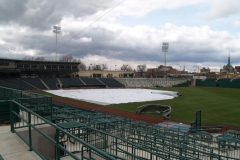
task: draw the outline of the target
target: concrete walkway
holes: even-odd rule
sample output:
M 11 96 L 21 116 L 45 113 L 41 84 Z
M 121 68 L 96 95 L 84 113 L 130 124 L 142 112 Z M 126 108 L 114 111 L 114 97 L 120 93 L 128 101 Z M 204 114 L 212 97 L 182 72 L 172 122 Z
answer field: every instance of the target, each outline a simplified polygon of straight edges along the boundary
M 3 158 L 5 160 L 41 160 L 41 158 L 33 151 L 29 151 L 29 147 L 25 144 L 25 142 L 20 139 L 16 134 L 11 132 L 10 130 L 10 126 L 8 125 L 4 126 L 0 126 L 0 154 Z

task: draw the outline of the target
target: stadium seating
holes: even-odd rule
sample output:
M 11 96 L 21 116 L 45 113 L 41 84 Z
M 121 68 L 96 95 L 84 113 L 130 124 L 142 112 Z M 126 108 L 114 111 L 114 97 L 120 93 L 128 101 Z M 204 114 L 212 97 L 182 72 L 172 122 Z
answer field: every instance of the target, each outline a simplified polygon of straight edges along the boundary
M 81 78 L 82 81 L 87 85 L 105 85 L 98 80 L 99 79 L 93 78 Z
M 180 79 L 158 78 L 117 78 L 118 81 L 123 84 L 127 87 L 161 87 L 177 85 L 180 84 L 185 83 L 188 81 L 185 79 Z
M 28 83 L 27 83 L 24 81 L 20 79 L 8 78 L 10 79 L 4 79 L 7 81 L 13 84 L 20 86 L 21 89 L 22 87 L 22 90 L 33 90 L 37 89 L 37 88 L 33 86 Z
M 124 87 L 124 85 L 113 78 L 100 78 L 98 79 L 106 85 L 106 86 L 111 87 Z
M 59 80 L 62 84 L 62 85 L 64 88 L 69 87 L 76 87 L 85 86 L 85 84 L 78 78 L 58 78 Z
M 8 82 L 2 79 L 0 79 L 0 86 L 14 89 L 22 90 L 26 90 L 26 88 L 24 88 L 18 85 L 14 84 L 10 82 Z
M 49 88 L 50 89 L 59 89 L 57 85 L 58 83 L 59 85 L 59 83 L 57 79 L 58 78 L 41 78 L 41 79 Z
M 21 80 L 26 82 L 30 84 L 39 89 L 47 89 L 47 87 L 43 84 L 39 78 L 22 78 Z

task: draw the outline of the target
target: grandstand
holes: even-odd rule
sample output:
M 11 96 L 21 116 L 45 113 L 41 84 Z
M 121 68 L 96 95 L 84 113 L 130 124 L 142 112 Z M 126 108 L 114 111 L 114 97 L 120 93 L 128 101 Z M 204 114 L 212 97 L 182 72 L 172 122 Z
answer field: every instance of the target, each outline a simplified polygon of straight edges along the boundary
M 12 101 L 13 106 L 18 109 L 10 110 L 11 114 L 11 131 L 15 133 L 23 139 L 27 145 L 43 159 L 130 159 L 154 159 L 158 160 L 163 159 L 227 159 L 231 160 L 240 158 L 240 146 L 239 131 L 229 130 L 223 133 L 215 134 L 208 133 L 204 131 L 197 131 L 194 133 L 183 131 L 179 128 L 169 128 L 164 125 L 149 124 L 141 121 L 133 121 L 128 118 L 107 114 L 103 112 L 84 108 L 76 108 L 75 106 L 52 102 L 51 97 L 5 88 L 1 88 L 1 100 L 7 99 Z
M 13 78 L 7 78 L 9 79 L 5 79 L 5 81 L 10 82 L 12 84 L 16 85 L 20 88 L 22 88 L 22 90 L 35 90 L 38 89 L 34 86 L 30 84 L 25 81 L 23 80 L 25 79 L 17 78 L 19 79 Z
M 59 82 L 61 83 L 63 88 L 75 87 L 79 87 L 84 85 L 84 83 L 78 78 L 58 78 Z
M 161 87 L 184 86 L 189 86 L 188 82 L 189 80 L 181 78 L 124 78 L 62 78 L 64 77 L 58 78 L 48 78 L 42 77 L 40 78 L 0 78 L 0 86 L 16 89 L 25 90 L 34 90 L 39 89 L 44 90 L 49 89 L 72 88 L 108 88 L 106 87 L 120 88 L 124 87 L 129 88 L 144 88 Z M 210 79 L 204 79 L 206 80 L 196 79 L 195 86 L 216 87 L 229 88 L 240 88 L 240 82 L 239 78 L 232 79 L 226 78 L 216 79 L 215 77 Z
M 56 78 L 41 78 L 41 80 L 44 84 L 45 82 L 45 86 L 46 85 L 48 89 L 59 89 L 60 87 L 60 83 L 58 79 Z
M 121 83 L 112 78 L 98 78 L 99 80 L 100 81 L 108 87 L 120 87 L 118 88 L 122 87 L 126 87 Z
M 98 86 L 105 87 L 105 84 L 104 84 L 96 78 L 81 78 L 81 79 L 84 83 L 84 84 L 92 86 Z
M 39 90 L 37 89 L 43 90 L 50 89 L 71 88 L 110 88 L 108 87 L 119 88 L 125 87 L 130 88 L 140 88 L 161 87 L 169 87 L 184 84 L 186 84 L 182 86 L 188 86 L 187 81 L 186 79 L 176 79 L 154 78 L 46 78 L 41 78 L 8 78 L 0 79 L 0 86 L 16 89 L 25 90 Z
M 168 78 L 167 79 L 165 78 L 116 78 L 116 79 L 127 87 L 132 87 L 136 88 L 143 87 L 149 88 L 150 87 L 169 87 L 174 86 L 180 84 L 186 83 L 187 81 L 187 79 L 177 78 L 172 79 Z

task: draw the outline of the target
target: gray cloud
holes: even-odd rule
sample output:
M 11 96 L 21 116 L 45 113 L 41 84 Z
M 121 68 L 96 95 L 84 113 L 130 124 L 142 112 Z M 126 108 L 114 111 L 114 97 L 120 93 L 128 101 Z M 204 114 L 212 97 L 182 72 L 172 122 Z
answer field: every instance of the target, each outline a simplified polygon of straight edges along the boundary
M 214 31 L 208 26 L 193 27 L 181 26 L 177 26 L 171 23 L 167 23 L 160 27 L 156 28 L 147 25 L 138 25 L 131 27 L 124 26 L 124 24 L 116 24 L 113 19 L 117 17 L 111 17 L 111 13 L 104 19 L 95 23 L 81 33 L 79 33 L 95 20 L 105 13 L 105 11 L 120 2 L 113 0 L 108 3 L 104 0 L 87 2 L 83 0 L 61 1 L 49 1 L 45 0 L 41 1 L 26 1 L 20 2 L 17 0 L 0 1 L 0 31 L 3 31 L 0 37 L 0 57 L 6 57 L 12 54 L 13 58 L 17 57 L 22 58 L 26 56 L 44 56 L 48 59 L 54 59 L 55 55 L 55 36 L 52 32 L 52 26 L 55 24 L 61 24 L 62 30 L 62 34 L 58 34 L 58 48 L 57 52 L 59 56 L 70 54 L 77 58 L 84 59 L 91 57 L 100 57 L 96 61 L 91 63 L 98 63 L 102 61 L 101 57 L 124 63 L 131 62 L 141 63 L 148 62 L 154 62 L 154 64 L 163 64 L 164 60 L 164 54 L 161 49 L 162 42 L 167 41 L 171 45 L 167 54 L 167 63 L 176 65 L 178 62 L 187 63 L 195 68 L 194 64 L 201 63 L 211 65 L 211 62 L 217 62 L 225 64 L 227 61 L 227 56 L 229 52 L 235 53 L 232 57 L 232 63 L 239 64 L 240 54 L 236 54 L 239 50 L 239 40 L 231 35 L 226 31 Z M 87 41 L 83 41 L 84 37 Z
M 21 1 L 17 0 L 9 0 L 5 1 L 0 1 L 0 23 L 3 24 L 9 23 L 14 23 L 22 25 L 39 30 L 48 30 L 50 26 L 51 26 L 60 22 L 64 16 L 82 17 L 87 16 L 94 14 L 99 11 L 107 9 L 111 6 L 113 1 L 107 3 L 103 0 L 93 1 L 88 1 L 88 3 L 84 0 L 73 0 L 69 1 L 61 0 L 50 0 L 52 1 L 45 0 L 37 1 L 25 0 Z

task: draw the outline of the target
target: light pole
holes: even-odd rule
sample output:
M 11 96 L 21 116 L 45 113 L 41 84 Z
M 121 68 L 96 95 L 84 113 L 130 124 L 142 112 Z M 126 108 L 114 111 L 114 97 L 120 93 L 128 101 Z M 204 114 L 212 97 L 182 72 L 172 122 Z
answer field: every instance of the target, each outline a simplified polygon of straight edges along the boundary
M 165 56 L 164 60 L 165 59 L 164 75 L 165 78 L 166 76 L 166 52 L 168 52 L 169 44 L 168 42 L 163 42 L 162 45 L 162 50 L 165 54 L 164 58 Z
M 181 65 L 180 67 L 180 76 L 181 74 Z
M 116 76 L 116 66 L 118 65 L 115 65 L 115 78 Z
M 92 78 L 92 74 L 91 76 L 92 72 L 91 69 L 92 71 L 92 64 L 90 64 L 91 68 L 90 66 L 90 78 Z
M 57 34 L 60 33 L 61 33 L 61 27 L 59 26 L 53 26 L 54 30 L 53 31 L 56 35 L 56 62 L 57 60 Z

